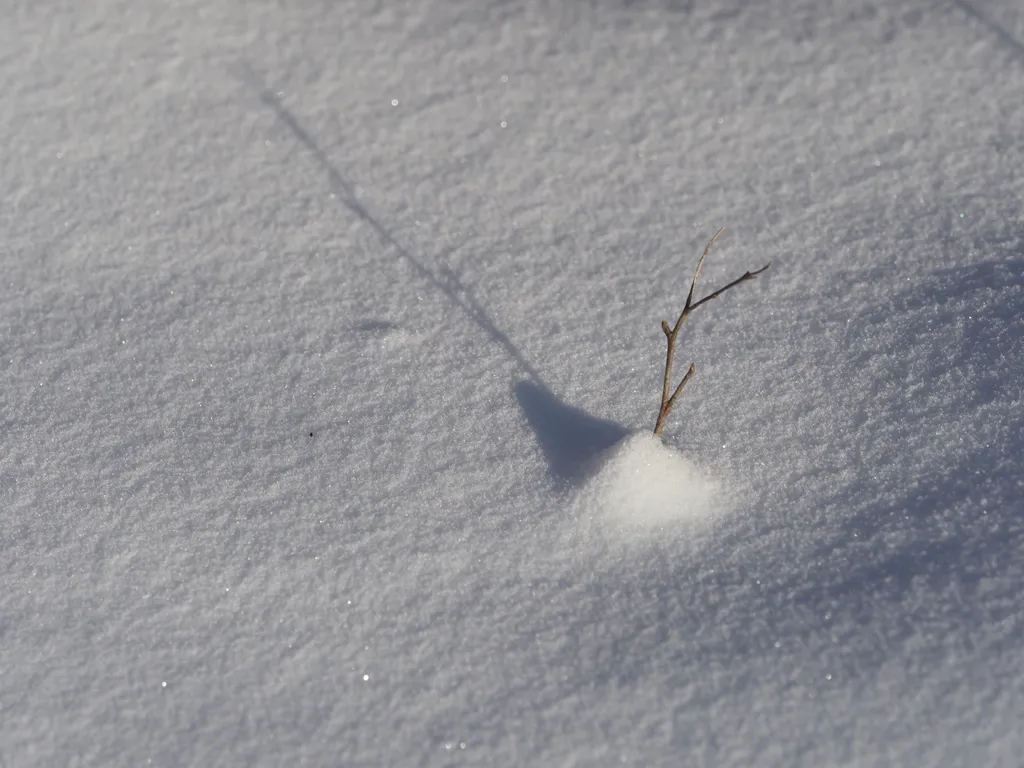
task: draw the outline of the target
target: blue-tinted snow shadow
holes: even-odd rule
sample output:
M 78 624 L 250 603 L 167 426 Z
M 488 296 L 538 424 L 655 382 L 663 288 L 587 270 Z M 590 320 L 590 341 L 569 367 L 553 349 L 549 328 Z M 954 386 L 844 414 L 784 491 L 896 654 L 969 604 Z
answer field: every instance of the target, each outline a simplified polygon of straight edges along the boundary
M 1024 259 L 1011 258 L 984 262 L 975 265 L 937 270 L 913 287 L 897 294 L 891 302 L 889 311 L 906 314 L 930 306 L 943 310 L 951 323 L 963 324 L 958 330 L 962 335 L 960 343 L 948 352 L 950 366 L 968 366 L 980 376 L 987 370 L 995 371 L 1014 361 L 1019 362 L 1022 354 L 1020 346 L 1024 331 Z M 955 304 L 966 301 L 969 310 L 965 313 Z M 984 302 L 990 304 L 982 309 L 969 309 Z M 997 296 L 999 300 L 993 303 L 984 300 Z M 915 333 L 924 332 L 923 328 L 910 328 Z
M 596 455 L 612 446 L 628 434 L 629 430 L 619 424 L 592 416 L 581 410 L 566 404 L 560 400 L 544 386 L 533 381 L 524 380 L 517 383 L 513 389 L 515 397 L 537 439 L 547 461 L 551 475 L 558 481 L 572 483 L 583 478 L 586 466 Z
M 952 384 L 929 384 L 948 387 L 942 398 L 952 400 L 956 411 L 975 414 L 966 433 L 952 423 L 947 433 L 950 446 L 966 446 L 949 452 L 955 459 L 932 466 L 911 481 L 900 499 L 893 503 L 893 492 L 880 493 L 868 473 L 826 502 L 849 510 L 832 543 L 825 546 L 818 554 L 843 541 L 900 540 L 905 543 L 885 557 L 852 563 L 836 595 L 863 590 L 864 585 L 883 581 L 908 587 L 915 578 L 977 580 L 995 564 L 1006 561 L 1013 551 L 1024 552 L 1024 506 L 1020 485 L 1024 472 L 1024 416 L 1019 408 L 1024 396 L 1024 260 L 1006 259 L 935 271 L 910 288 L 896 294 L 888 306 L 864 313 L 868 323 L 878 322 L 881 316 L 894 317 L 901 327 L 899 348 L 912 348 L 933 339 L 932 350 L 915 353 L 929 362 L 924 377 L 938 381 L 951 371 L 959 374 Z M 904 420 L 908 425 L 905 449 L 911 455 L 916 434 L 911 416 L 894 413 L 891 418 Z M 882 501 L 868 501 L 876 493 Z M 935 332 L 936 320 L 944 332 Z
M 733 561 L 716 569 L 716 579 L 735 586 L 758 574 L 759 588 L 729 612 L 729 620 L 759 633 L 796 614 L 813 635 L 837 628 L 861 648 L 844 662 L 846 675 L 867 674 L 891 655 L 891 647 L 938 628 L 971 643 L 969 628 L 1011 609 L 1024 567 L 1024 414 L 1020 409 L 1024 384 L 1024 260 L 1012 257 L 935 271 L 920 277 L 882 306 L 866 308 L 850 319 L 850 337 L 864 337 L 883 324 L 892 332 L 889 368 L 908 393 L 874 414 L 870 422 L 898 425 L 884 451 L 868 454 L 851 481 L 831 491 L 814 481 L 774 489 L 770 505 L 792 508 L 793 522 L 813 517 L 814 508 L 827 511 L 810 525 L 818 542 L 785 524 L 799 538 L 790 568 L 774 563 L 768 576 L 763 565 L 750 557 L 731 558 L 720 540 L 711 541 L 702 554 Z M 924 457 L 916 454 L 937 416 L 921 403 L 920 388 L 948 410 L 948 450 Z M 855 382 L 861 355 L 852 343 L 842 364 L 851 382 Z M 837 441 L 862 440 L 856 430 L 835 436 Z M 852 383 L 838 400 L 854 395 L 860 385 Z M 674 578 L 690 580 L 695 575 L 682 568 Z M 906 351 L 923 366 L 907 366 Z M 883 455 L 891 466 L 878 466 Z

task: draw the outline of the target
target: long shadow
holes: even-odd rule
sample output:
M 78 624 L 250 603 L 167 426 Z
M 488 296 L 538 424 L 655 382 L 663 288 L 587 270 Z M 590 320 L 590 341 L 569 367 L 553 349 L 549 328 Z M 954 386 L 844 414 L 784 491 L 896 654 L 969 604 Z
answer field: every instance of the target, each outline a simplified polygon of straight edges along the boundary
M 1008 47 L 1024 62 L 1024 43 L 1018 40 L 1001 25 L 989 19 L 970 3 L 965 0 L 954 0 L 955 4 L 967 15 L 978 21 L 998 38 L 1004 45 Z
M 514 384 L 513 393 L 537 439 L 548 462 L 550 472 L 558 480 L 571 481 L 582 477 L 582 468 L 590 458 L 623 437 L 629 430 L 612 422 L 599 419 L 560 401 L 548 387 L 539 373 L 450 268 L 444 265 L 436 272 L 428 268 L 404 247 L 395 237 L 357 198 L 354 186 L 331 161 L 312 136 L 273 91 L 265 87 L 249 68 L 243 68 L 237 75 L 258 94 L 262 103 L 270 109 L 312 155 L 327 177 L 331 188 L 342 205 L 372 228 L 384 244 L 457 307 L 512 359 L 529 378 Z
M 459 308 L 518 364 L 533 381 L 542 382 L 541 377 L 504 332 L 499 329 L 483 307 L 477 302 L 469 291 L 448 268 L 442 268 L 440 277 L 424 265 L 408 251 L 380 221 L 372 215 L 356 197 L 355 188 L 332 163 L 310 134 L 273 92 L 262 86 L 251 72 L 246 71 L 243 76 L 246 83 L 259 93 L 261 102 L 275 113 L 278 118 L 309 151 L 327 176 L 331 188 L 340 202 L 374 230 L 386 246 L 390 248 L 422 277 L 442 293 Z

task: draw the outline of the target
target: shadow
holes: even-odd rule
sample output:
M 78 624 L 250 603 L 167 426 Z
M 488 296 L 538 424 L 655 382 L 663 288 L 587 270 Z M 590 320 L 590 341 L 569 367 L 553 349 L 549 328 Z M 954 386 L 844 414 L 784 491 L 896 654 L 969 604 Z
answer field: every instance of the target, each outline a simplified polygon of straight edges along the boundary
M 450 268 L 443 264 L 435 271 L 428 268 L 409 252 L 394 236 L 357 198 L 354 186 L 335 166 L 310 134 L 274 92 L 264 86 L 247 66 L 237 76 L 258 94 L 261 102 L 271 110 L 309 152 L 326 175 L 332 190 L 341 204 L 373 229 L 385 245 L 458 308 L 514 361 L 528 378 L 514 385 L 513 392 L 548 461 L 551 475 L 563 481 L 581 477 L 584 463 L 597 453 L 609 447 L 629 432 L 626 428 L 591 416 L 560 401 L 545 383 L 539 373 Z M 398 327 L 387 321 L 369 320 L 358 325 L 356 329 L 366 332 L 383 332 Z
M 366 320 L 355 324 L 352 328 L 354 331 L 366 333 L 384 333 L 398 330 L 400 326 L 390 321 L 384 320 Z
M 909 395 L 891 415 L 892 423 L 903 422 L 907 429 L 892 448 L 913 454 L 923 399 L 933 394 L 949 412 L 949 442 L 963 447 L 918 468 L 926 471 L 900 478 L 900 485 L 878 483 L 866 465 L 854 483 L 820 499 L 821 506 L 844 511 L 843 519 L 807 557 L 808 562 L 820 563 L 831 572 L 810 584 L 803 573 L 782 585 L 798 603 L 820 613 L 840 605 L 858 620 L 870 616 L 872 595 L 897 600 L 916 590 L 938 594 L 953 590 L 968 597 L 982 581 L 1009 568 L 1024 549 L 1024 506 L 1020 499 L 1020 479 L 1024 474 L 1024 421 L 1018 407 L 1024 391 L 1024 260 L 1010 258 L 933 271 L 909 289 L 897 293 L 887 305 L 863 312 L 857 327 L 887 323 L 896 330 L 896 350 L 931 345 L 932 354 L 914 353 L 925 364 L 913 373 L 896 364 L 900 379 L 923 386 L 925 394 Z M 857 547 L 877 547 L 874 557 L 848 557 Z M 975 414 L 969 421 L 958 418 L 958 414 Z
M 980 294 L 999 290 L 1024 288 L 1024 259 L 1008 258 L 983 262 L 969 266 L 941 269 L 932 273 L 914 287 L 896 294 L 893 304 L 896 309 L 903 311 L 918 309 L 929 305 L 947 303 L 956 299 L 971 297 L 972 301 Z M 1002 303 L 995 308 L 1000 320 L 1009 321 L 1019 316 L 1019 308 L 1010 303 Z
M 670 12 L 690 14 L 694 9 L 695 0 L 658 0 L 656 3 L 649 0 L 619 0 L 619 4 L 623 9 L 643 11 L 653 8 Z
M 932 308 L 933 314 L 955 329 L 956 343 L 933 356 L 935 375 L 947 369 L 965 373 L 967 378 L 959 396 L 962 407 L 983 407 L 996 400 L 1022 396 L 1021 383 L 1024 378 L 1024 260 L 1004 259 L 969 266 L 936 271 L 918 286 L 896 296 L 889 311 L 910 317 L 928 316 L 925 310 Z M 908 344 L 933 332 L 926 320 L 917 320 L 908 324 Z M 966 302 L 969 308 L 966 312 L 962 305 Z
M 1024 519 L 1016 488 L 1024 466 L 1024 420 L 1014 417 L 1005 426 L 1009 439 L 981 447 L 944 471 L 934 471 L 923 477 L 894 504 L 872 505 L 847 519 L 838 535 L 839 541 L 856 539 L 903 541 L 883 557 L 849 563 L 843 578 L 827 592 L 830 600 L 844 600 L 885 585 L 892 591 L 907 592 L 918 578 L 935 590 L 953 581 L 965 589 L 975 589 L 981 579 L 1004 570 L 1024 548 Z
M 383 243 L 414 269 L 416 273 L 444 295 L 461 310 L 514 360 L 530 378 L 539 383 L 541 379 L 539 375 L 505 333 L 499 329 L 483 307 L 477 302 L 468 289 L 448 267 L 442 267 L 437 274 L 428 268 L 410 253 L 394 236 L 357 198 L 354 185 L 337 169 L 311 135 L 273 92 L 265 87 L 250 69 L 244 68 L 240 74 L 236 73 L 244 83 L 257 92 L 262 103 L 269 108 L 311 154 L 326 175 L 332 190 L 341 204 L 374 230 Z
M 551 475 L 561 482 L 575 482 L 584 478 L 587 464 L 598 454 L 607 449 L 629 434 L 629 430 L 613 422 L 597 418 L 562 402 L 546 388 L 529 381 L 520 381 L 513 388 L 516 399 L 537 439 L 548 463 Z
M 967 0 L 954 0 L 955 5 L 961 9 L 964 13 L 980 23 L 998 38 L 1000 42 L 1009 48 L 1024 62 L 1024 43 L 1018 40 L 1001 25 L 991 20 L 984 15 Z

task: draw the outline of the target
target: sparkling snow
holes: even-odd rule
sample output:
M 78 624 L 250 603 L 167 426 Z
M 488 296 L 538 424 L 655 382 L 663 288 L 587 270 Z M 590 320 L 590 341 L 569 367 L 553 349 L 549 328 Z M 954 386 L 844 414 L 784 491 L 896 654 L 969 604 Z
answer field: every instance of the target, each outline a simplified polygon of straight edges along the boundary
M 1018 0 L 614 0 L 46 2 L 14 1 L 5 5 L 0 43 L 0 764 L 130 766 L 1017 766 L 1024 750 L 1024 115 L 1024 17 Z M 664 352 L 660 321 L 679 312 L 698 255 L 720 225 L 700 283 L 708 291 L 770 260 L 773 269 L 702 308 L 685 325 L 676 368 L 697 367 L 659 442 L 647 436 L 657 412 Z

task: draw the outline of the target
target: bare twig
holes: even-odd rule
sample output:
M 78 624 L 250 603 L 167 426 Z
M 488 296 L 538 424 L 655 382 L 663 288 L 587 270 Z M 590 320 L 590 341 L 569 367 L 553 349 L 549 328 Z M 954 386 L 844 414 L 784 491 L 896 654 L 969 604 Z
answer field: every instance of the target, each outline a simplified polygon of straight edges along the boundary
M 667 340 L 667 347 L 661 404 L 653 434 L 660 436 L 667 418 L 681 392 L 695 372 L 695 366 L 691 364 L 686 374 L 670 394 L 671 382 L 676 340 L 685 319 L 697 308 L 717 297 L 736 285 L 756 277 L 771 266 L 770 262 L 758 270 L 748 272 L 730 283 L 695 302 L 693 300 L 695 288 L 702 266 L 711 246 L 725 228 L 720 228 L 711 238 L 698 262 L 684 307 L 674 326 L 670 327 L 667 321 L 662 320 L 661 326 Z

